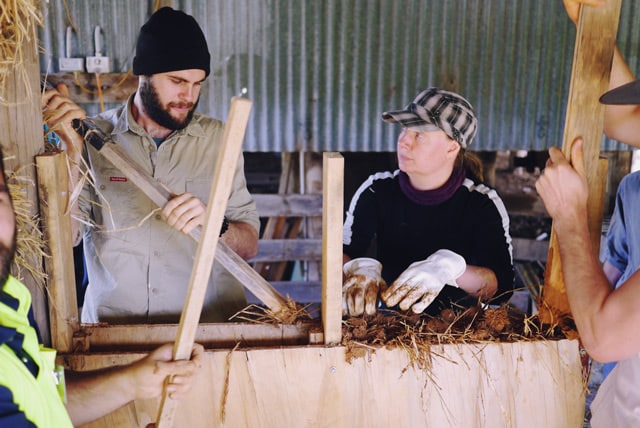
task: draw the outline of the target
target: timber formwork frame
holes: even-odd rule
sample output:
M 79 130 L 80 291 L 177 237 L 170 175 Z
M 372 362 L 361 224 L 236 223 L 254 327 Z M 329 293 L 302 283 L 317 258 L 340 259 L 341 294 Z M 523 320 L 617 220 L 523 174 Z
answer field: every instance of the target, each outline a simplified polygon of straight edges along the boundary
M 175 422 L 162 426 L 219 427 L 387 427 L 507 426 L 528 427 L 551 426 L 581 426 L 584 412 L 584 384 L 577 340 L 474 344 L 434 345 L 420 357 L 427 365 L 416 365 L 414 357 L 404 349 L 364 348 L 364 357 L 348 358 L 352 351 L 341 344 L 342 224 L 343 158 L 337 153 L 325 153 L 323 163 L 323 239 L 321 332 L 318 324 L 264 325 L 245 323 L 199 324 L 194 339 L 206 347 L 204 367 L 188 397 L 176 404 Z M 65 273 L 73 266 L 64 266 L 68 234 L 65 208 L 67 203 L 65 154 L 39 156 L 38 163 L 43 215 L 47 237 L 53 256 L 49 262 L 52 334 L 61 362 L 70 369 L 84 371 L 124 364 L 137 360 L 158 345 L 176 340 L 179 325 L 79 325 L 73 283 Z M 86 426 L 91 427 L 141 427 L 158 420 L 160 399 L 136 401 Z

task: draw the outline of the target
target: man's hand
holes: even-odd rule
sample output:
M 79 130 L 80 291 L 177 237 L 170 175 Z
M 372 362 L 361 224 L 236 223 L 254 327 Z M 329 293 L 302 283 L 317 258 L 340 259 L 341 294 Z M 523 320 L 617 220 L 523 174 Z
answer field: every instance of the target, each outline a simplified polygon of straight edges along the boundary
M 549 214 L 556 222 L 556 226 L 570 225 L 587 212 L 587 203 L 589 190 L 585 171 L 583 147 L 583 142 L 581 138 L 577 138 L 572 145 L 571 152 L 571 165 L 560 149 L 553 147 L 549 149 L 549 158 L 541 176 L 536 183 L 536 190 L 542 199 Z
M 343 272 L 345 276 L 342 290 L 343 306 L 343 316 L 359 316 L 363 314 L 372 315 L 376 313 L 379 290 L 386 288 L 386 284 L 381 275 L 382 266 L 380 262 L 372 258 L 356 258 L 345 263 L 343 267 Z
M 162 208 L 162 216 L 169 225 L 182 232 L 188 235 L 196 228 L 204 223 L 206 212 L 206 205 L 198 198 L 190 193 L 184 193 L 174 197 Z
M 79 163 L 83 148 L 83 138 L 73 128 L 71 123 L 75 119 L 84 119 L 87 113 L 82 109 L 69 98 L 68 88 L 61 82 L 56 89 L 51 89 L 44 92 L 41 100 L 41 104 L 43 115 L 43 119 L 52 132 L 55 132 L 61 138 L 64 149 L 71 160 Z
M 466 270 L 466 263 L 463 257 L 450 250 L 440 249 L 424 260 L 412 263 L 394 282 L 391 286 L 381 294 L 382 300 L 390 307 L 399 304 L 400 310 L 407 310 L 411 307 L 413 313 L 421 313 L 431 304 L 446 284 L 457 286 L 456 281 Z
M 578 19 L 579 17 L 580 5 L 583 4 L 591 6 L 596 7 L 600 6 L 604 4 L 604 0 L 563 0 L 564 6 L 570 19 L 577 25 Z
M 184 360 L 172 361 L 173 344 L 165 344 L 154 351 L 145 358 L 127 368 L 130 372 L 130 381 L 135 390 L 135 398 L 140 399 L 146 399 L 161 396 L 167 378 L 168 378 L 167 391 L 171 399 L 181 398 L 191 389 L 195 374 L 202 366 L 203 346 L 199 344 L 194 344 L 190 360 Z

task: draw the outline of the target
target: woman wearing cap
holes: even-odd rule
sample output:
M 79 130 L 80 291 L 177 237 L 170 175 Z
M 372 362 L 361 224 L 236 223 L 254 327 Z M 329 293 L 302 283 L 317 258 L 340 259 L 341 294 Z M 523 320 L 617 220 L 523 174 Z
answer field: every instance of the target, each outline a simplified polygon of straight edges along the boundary
M 382 113 L 383 121 L 398 123 L 403 126 L 397 142 L 398 170 L 372 174 L 358 189 L 351 200 L 344 225 L 343 249 L 344 259 L 343 314 L 353 316 L 374 314 L 380 301 L 387 306 L 420 313 L 429 307 L 429 313 L 436 314 L 444 307 L 455 305 L 472 306 L 479 302 L 500 303 L 509 299 L 514 277 L 508 214 L 498 194 L 482 182 L 482 169 L 480 161 L 466 150 L 476 134 L 477 120 L 471 104 L 458 94 L 436 88 L 429 88 L 419 93 L 404 110 Z M 366 257 L 373 239 L 376 244 L 376 258 Z

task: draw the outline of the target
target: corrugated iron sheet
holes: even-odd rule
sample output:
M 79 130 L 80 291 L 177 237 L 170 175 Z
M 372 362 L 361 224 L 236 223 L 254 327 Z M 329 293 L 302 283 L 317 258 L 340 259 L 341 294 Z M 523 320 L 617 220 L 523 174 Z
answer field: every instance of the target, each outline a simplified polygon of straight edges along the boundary
M 196 16 L 207 37 L 212 57 L 211 74 L 204 89 L 199 109 L 205 113 L 225 120 L 231 96 L 244 94 L 254 102 L 244 147 L 245 151 L 395 151 L 397 127 L 380 121 L 380 112 L 405 106 L 419 90 L 433 85 L 456 91 L 467 97 L 477 110 L 480 129 L 472 150 L 544 149 L 561 144 L 576 30 L 567 18 L 560 0 L 215 0 L 174 1 L 174 7 Z M 64 30 L 69 24 L 78 29 L 72 45 L 73 56 L 94 55 L 93 32 L 96 24 L 103 28 L 105 52 L 111 59 L 113 71 L 124 72 L 131 66 L 137 33 L 152 11 L 155 1 L 101 0 L 50 0 L 46 6 L 45 27 L 39 32 L 43 49 L 41 71 L 57 72 L 57 58 L 65 54 Z M 624 1 L 618 43 L 633 69 L 637 69 L 640 38 L 640 6 L 636 2 Z M 603 150 L 628 149 L 625 145 L 603 139 Z M 96 114 L 97 105 L 87 109 Z

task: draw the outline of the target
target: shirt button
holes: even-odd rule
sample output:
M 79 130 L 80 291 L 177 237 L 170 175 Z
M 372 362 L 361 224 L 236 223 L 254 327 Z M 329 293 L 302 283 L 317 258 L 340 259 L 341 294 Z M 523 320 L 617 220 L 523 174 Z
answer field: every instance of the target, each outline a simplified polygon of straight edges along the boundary
M 156 214 L 155 218 L 158 220 L 162 220 L 162 216 L 160 214 Z
M 157 295 L 158 293 L 158 289 L 156 288 L 152 288 L 152 294 Z

